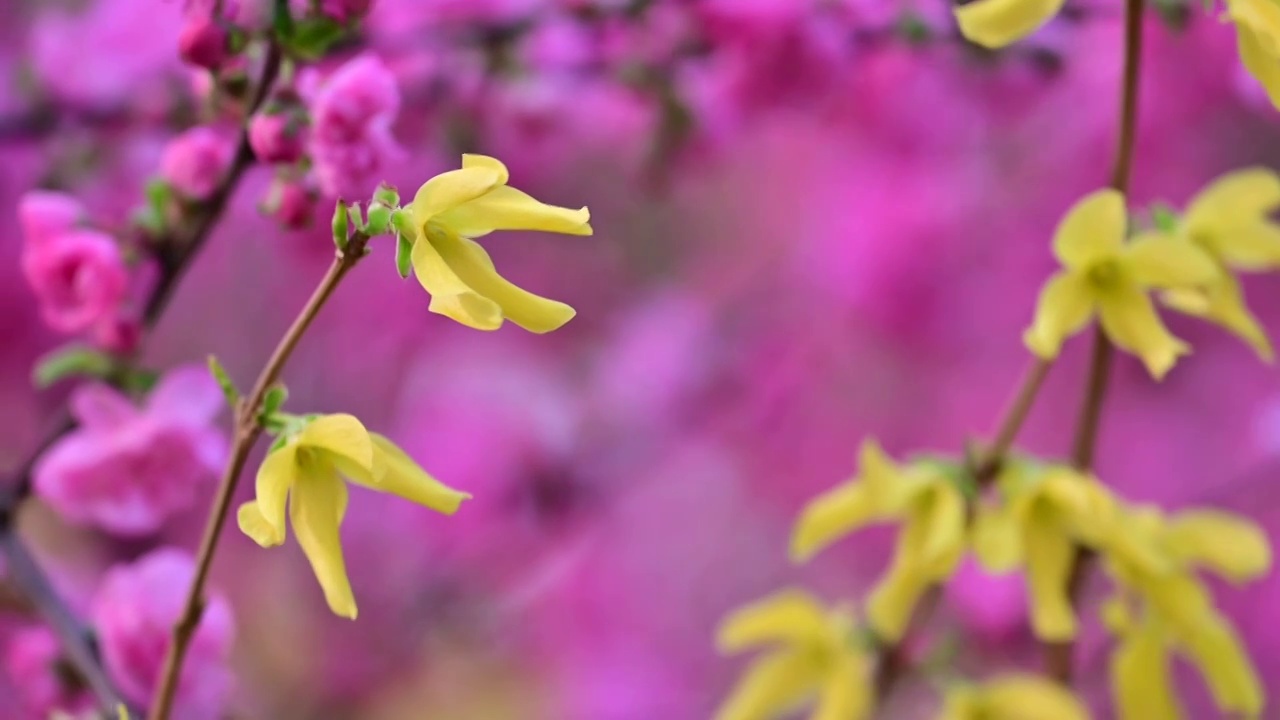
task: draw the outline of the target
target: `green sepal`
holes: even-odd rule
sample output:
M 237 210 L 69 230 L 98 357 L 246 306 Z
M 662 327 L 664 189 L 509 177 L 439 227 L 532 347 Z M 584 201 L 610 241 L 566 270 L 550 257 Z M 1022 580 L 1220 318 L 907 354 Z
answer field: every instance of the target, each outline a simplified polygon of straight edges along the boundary
M 94 348 L 78 345 L 70 345 L 55 350 L 40 358 L 36 363 L 32 372 L 32 384 L 42 390 L 62 380 L 73 377 L 89 377 L 104 379 L 113 375 L 117 367 L 116 360 L 110 355 Z

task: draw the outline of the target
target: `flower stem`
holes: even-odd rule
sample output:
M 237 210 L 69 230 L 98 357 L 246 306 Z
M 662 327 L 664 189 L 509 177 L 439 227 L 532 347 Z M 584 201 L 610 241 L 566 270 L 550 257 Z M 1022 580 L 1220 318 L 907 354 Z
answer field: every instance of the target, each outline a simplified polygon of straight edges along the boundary
M 1128 195 L 1134 157 L 1139 95 L 1145 0 L 1125 0 L 1125 38 L 1118 139 L 1109 186 L 1122 193 Z M 1094 331 L 1092 355 L 1073 441 L 1072 464 L 1079 471 L 1089 471 L 1093 466 L 1114 349 L 1104 331 L 1099 327 Z M 1074 642 L 1044 642 L 1043 658 L 1046 674 L 1065 685 L 1071 684 L 1073 674 L 1072 661 Z M 1068 595 L 1074 605 L 1078 604 L 1086 569 L 1093 555 L 1082 549 L 1077 549 L 1068 584 Z
M 344 277 L 362 259 L 369 237 L 363 234 L 357 234 L 349 240 L 345 251 L 339 253 L 299 314 L 285 333 L 259 375 L 251 392 L 237 406 L 233 446 L 208 517 L 196 560 L 196 570 L 180 615 L 173 628 L 159 684 L 148 716 L 148 720 L 169 720 L 186 652 L 201 618 L 206 602 L 204 593 L 211 567 L 239 478 L 252 448 L 263 432 L 260 416 L 266 396 L 305 333 Z

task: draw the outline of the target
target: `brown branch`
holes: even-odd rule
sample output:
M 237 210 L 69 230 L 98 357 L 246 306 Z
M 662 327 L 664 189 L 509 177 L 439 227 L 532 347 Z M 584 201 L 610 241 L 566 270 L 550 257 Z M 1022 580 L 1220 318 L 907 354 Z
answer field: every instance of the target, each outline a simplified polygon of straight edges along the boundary
M 205 527 L 197 559 L 197 568 L 179 619 L 174 626 L 155 699 L 148 715 L 149 720 L 169 720 L 186 651 L 198 625 L 206 603 L 204 589 L 239 478 L 252 448 L 263 432 L 261 416 L 265 399 L 300 340 L 343 278 L 362 258 L 369 237 L 358 232 L 350 241 L 346 249 L 338 254 L 306 304 L 285 334 L 261 372 L 249 396 L 239 403 L 236 414 L 234 444 Z

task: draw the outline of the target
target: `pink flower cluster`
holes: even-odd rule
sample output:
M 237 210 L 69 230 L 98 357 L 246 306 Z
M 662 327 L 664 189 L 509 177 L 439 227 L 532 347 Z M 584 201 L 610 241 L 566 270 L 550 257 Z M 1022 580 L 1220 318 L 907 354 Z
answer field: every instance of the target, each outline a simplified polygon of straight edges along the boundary
M 117 566 L 107 573 L 92 602 L 92 616 L 107 669 L 123 695 L 132 702 L 144 705 L 150 701 L 158 683 L 172 628 L 181 612 L 187 590 L 195 574 L 194 560 L 185 551 L 161 547 L 129 565 Z M 226 666 L 235 635 L 233 615 L 227 601 L 217 594 L 209 597 L 187 652 L 186 660 L 178 686 L 173 717 L 185 720 L 215 720 L 221 717 L 233 682 Z
M 179 194 L 190 200 L 207 200 L 213 195 L 232 163 L 235 150 L 229 133 L 208 126 L 198 126 L 187 131 L 174 138 L 165 149 L 160 162 L 160 174 Z
M 47 627 L 32 627 L 18 631 L 10 637 L 5 648 L 3 662 L 5 671 L 12 681 L 17 694 L 17 707 L 7 707 L 5 717 L 17 717 L 23 720 L 48 720 L 56 711 L 78 713 L 92 709 L 92 700 L 83 690 L 71 688 L 59 674 L 60 648 L 57 638 Z
M 214 478 L 226 454 L 225 436 L 211 424 L 224 402 L 219 388 L 203 367 L 191 366 L 173 370 L 159 382 L 142 408 L 137 406 L 121 393 L 101 383 L 78 387 L 71 399 L 71 410 L 81 426 L 64 437 L 39 459 L 32 475 L 37 493 L 69 520 L 93 525 L 121 535 L 139 535 L 156 532 L 171 515 L 190 506 L 201 488 Z
M 404 152 L 392 136 L 391 127 L 399 113 L 400 95 L 394 76 L 383 62 L 373 54 L 365 54 L 348 61 L 323 82 L 315 93 L 312 104 L 312 130 L 310 147 L 317 181 L 322 191 L 332 197 L 359 199 L 371 194 L 386 173 L 389 165 L 403 156 Z

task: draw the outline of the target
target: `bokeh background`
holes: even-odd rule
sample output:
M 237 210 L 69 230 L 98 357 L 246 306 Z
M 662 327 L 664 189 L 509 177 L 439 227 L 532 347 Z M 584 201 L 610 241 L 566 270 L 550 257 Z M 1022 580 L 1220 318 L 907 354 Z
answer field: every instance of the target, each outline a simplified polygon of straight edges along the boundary
M 953 453 L 990 430 L 1027 360 L 1019 339 L 1052 262 L 1047 241 L 1059 214 L 1079 196 L 1105 183 L 1115 126 L 1121 21 L 1115 0 L 1069 0 L 1067 12 L 1028 42 L 994 54 L 960 41 L 942 0 L 377 0 L 359 37 L 319 70 L 372 51 L 394 71 L 403 102 L 393 133 L 407 153 L 384 172 L 405 194 L 470 150 L 502 157 L 516 185 L 551 203 L 591 206 L 594 237 L 499 235 L 484 242 L 508 277 L 580 310 L 573 323 L 551 335 L 475 332 L 429 312 L 421 287 L 395 277 L 390 242 L 380 242 L 323 314 L 286 373 L 294 411 L 350 411 L 396 440 L 439 478 L 476 496 L 452 519 L 389 497 L 354 491 L 343 532 L 361 617 L 354 623 L 331 616 L 296 544 L 268 552 L 229 531 L 213 577 L 236 611 L 235 689 L 227 717 L 251 719 L 680 720 L 706 718 L 742 665 L 714 652 L 714 624 L 729 609 L 782 586 L 803 582 L 827 598 L 858 597 L 887 561 L 890 534 L 863 532 L 800 569 L 785 556 L 790 525 L 805 500 L 850 475 L 858 441 L 871 434 L 896 453 L 925 449 Z M 28 379 L 34 360 L 66 339 L 45 328 L 18 267 L 17 198 L 35 186 L 70 190 L 104 223 L 125 223 L 167 142 L 198 115 L 201 80 L 177 59 L 178 0 L 0 1 L 0 241 L 0 469 L 19 463 L 63 404 L 71 382 L 38 393 Z M 1280 376 L 1234 339 L 1187 319 L 1169 319 L 1196 351 L 1159 386 L 1127 355 L 1117 361 L 1099 449 L 1100 476 L 1132 497 L 1171 508 L 1208 503 L 1246 512 L 1273 532 L 1280 524 Z M 1133 201 L 1180 203 L 1223 170 L 1280 163 L 1279 118 L 1237 64 L 1232 29 L 1194 3 L 1164 0 L 1149 14 Z M 146 362 L 160 368 L 218 357 L 246 386 L 331 259 L 326 198 L 319 199 L 312 229 L 286 230 L 259 210 L 272 173 L 253 169 L 146 349 Z M 1018 578 L 989 578 L 967 567 L 945 595 L 928 638 L 958 644 L 957 665 L 976 674 L 1034 661 Z M 204 501 L 153 537 L 126 541 L 67 523 L 36 503 L 22 522 L 74 606 L 84 609 L 107 568 L 162 544 L 194 548 L 204 517 Z M 1022 439 L 1024 447 L 1051 455 L 1066 452 L 1083 379 L 1084 341 L 1076 341 L 1053 372 Z M 1269 685 L 1280 685 L 1279 581 L 1220 591 Z M 1280 280 L 1263 277 L 1247 286 L 1250 302 L 1271 330 L 1280 330 Z M 926 681 L 914 680 L 897 696 L 889 717 L 926 717 L 935 700 Z M 1081 685 L 1099 695 L 1107 684 L 1099 637 L 1085 641 Z M 18 691 L 9 680 L 0 715 L 19 718 Z M 32 623 L 15 611 L 2 621 L 7 634 Z

